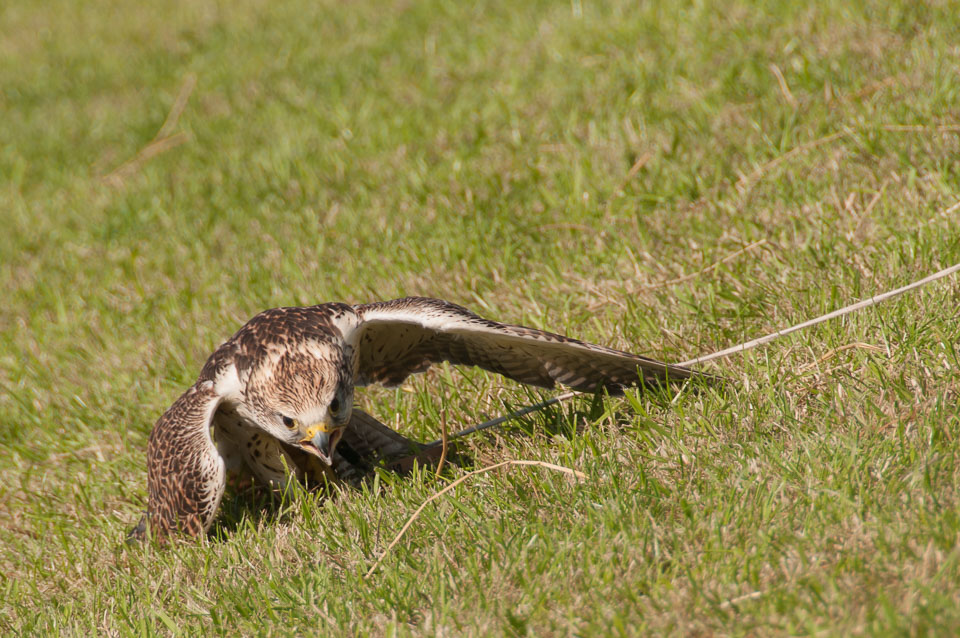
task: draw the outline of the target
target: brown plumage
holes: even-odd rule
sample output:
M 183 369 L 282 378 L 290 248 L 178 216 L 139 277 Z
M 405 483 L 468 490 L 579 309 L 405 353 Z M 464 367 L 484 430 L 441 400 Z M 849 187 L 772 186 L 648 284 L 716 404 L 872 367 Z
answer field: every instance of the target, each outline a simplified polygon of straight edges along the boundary
M 359 477 L 366 462 L 402 454 L 416 445 L 359 410 L 352 410 L 354 386 L 376 383 L 393 386 L 441 361 L 477 366 L 523 383 L 551 389 L 559 383 L 584 392 L 604 389 L 615 394 L 632 385 L 654 385 L 685 379 L 698 374 L 688 369 L 543 331 L 486 320 L 457 305 L 440 300 L 414 297 L 354 306 L 337 303 L 298 308 L 274 308 L 257 315 L 209 357 L 197 381 L 157 420 L 148 444 L 148 510 L 131 535 L 142 538 L 148 528 L 158 538 L 178 531 L 194 536 L 210 528 L 223 493 L 227 474 L 250 475 L 266 483 L 281 485 L 290 477 L 310 483 Z M 341 452 L 335 448 L 341 439 L 346 444 Z

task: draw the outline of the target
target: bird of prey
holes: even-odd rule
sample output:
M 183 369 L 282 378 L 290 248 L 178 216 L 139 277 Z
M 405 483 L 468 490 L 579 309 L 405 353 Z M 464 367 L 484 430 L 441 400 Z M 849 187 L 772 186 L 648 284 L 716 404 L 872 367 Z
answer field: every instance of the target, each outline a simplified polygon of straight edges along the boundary
M 209 356 L 196 382 L 156 421 L 148 443 L 148 508 L 144 517 L 130 535 L 142 539 L 148 528 L 156 539 L 178 532 L 196 536 L 210 529 L 223 494 L 228 474 L 249 475 L 262 482 L 282 487 L 291 477 L 316 483 L 349 471 L 355 453 L 382 455 L 409 449 L 409 441 L 353 407 L 354 387 L 377 383 L 392 387 L 440 362 L 479 367 L 520 382 L 550 389 L 559 383 L 581 391 L 606 390 L 617 395 L 630 385 L 659 385 L 696 376 L 692 370 L 540 330 L 487 320 L 460 306 L 437 299 L 412 297 L 357 306 L 338 303 L 269 309 L 255 316 Z

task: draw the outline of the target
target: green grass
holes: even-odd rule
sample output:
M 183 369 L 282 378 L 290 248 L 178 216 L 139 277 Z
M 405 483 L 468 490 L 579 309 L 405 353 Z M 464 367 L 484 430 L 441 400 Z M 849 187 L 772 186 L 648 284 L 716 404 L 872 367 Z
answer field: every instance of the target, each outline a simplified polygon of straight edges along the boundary
M 378 478 L 382 493 L 347 491 L 327 501 L 301 491 L 275 499 L 228 494 L 212 538 L 160 548 L 122 544 L 146 499 L 145 443 L 154 420 L 195 378 L 208 352 L 263 308 L 335 300 L 362 302 L 411 294 L 444 297 L 497 319 L 533 325 L 675 361 L 701 355 L 813 317 L 960 261 L 959 214 L 938 215 L 960 198 L 960 131 L 960 100 L 960 16 L 951 2 L 528 2 L 154 2 L 15 0 L 0 4 L 0 633 L 14 635 L 352 635 L 840 635 L 955 634 L 960 631 L 959 285 L 951 280 L 710 366 L 734 382 L 678 397 L 643 394 L 596 404 L 577 400 L 468 443 L 473 466 Z M 422 441 L 438 437 L 440 411 L 464 427 L 538 397 L 496 376 L 441 367 L 399 389 L 358 392 L 359 405 Z M 425 510 L 371 580 L 362 577 L 419 504 L 470 468 L 512 458 L 549 461 L 585 472 L 584 482 L 539 468 L 516 468 L 473 478 Z M 198 82 L 175 129 L 190 140 L 146 162 L 116 185 L 101 179 L 150 143 L 191 73 Z M 650 287 L 699 270 L 760 239 L 765 243 L 697 277 L 673 285 Z

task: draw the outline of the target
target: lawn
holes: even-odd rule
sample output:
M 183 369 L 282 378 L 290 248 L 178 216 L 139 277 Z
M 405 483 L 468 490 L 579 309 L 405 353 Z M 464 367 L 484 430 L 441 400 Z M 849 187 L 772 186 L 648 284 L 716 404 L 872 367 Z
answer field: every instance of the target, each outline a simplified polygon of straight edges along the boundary
M 208 354 L 252 315 L 268 307 L 338 300 L 358 303 L 413 294 L 446 298 L 492 318 L 539 327 L 674 362 L 713 352 L 908 283 L 960 260 L 960 14 L 952 2 L 593 2 L 177 1 L 7 0 L 0 10 L 0 635 L 919 635 L 960 633 L 960 331 L 957 278 L 704 366 L 728 383 L 598 400 L 576 399 L 467 440 L 463 465 L 420 469 L 405 478 L 380 471 L 370 489 L 333 494 L 229 492 L 210 537 L 158 546 L 123 543 L 146 503 L 146 442 L 153 422 L 196 377 Z M 396 390 L 358 390 L 357 404 L 414 439 L 438 439 L 441 414 L 463 427 L 551 395 L 478 371 L 439 366 Z M 425 508 L 369 579 L 365 575 L 421 503 L 469 471 L 508 459 L 543 461 L 584 473 L 583 480 L 539 466 L 516 466 L 468 478 Z

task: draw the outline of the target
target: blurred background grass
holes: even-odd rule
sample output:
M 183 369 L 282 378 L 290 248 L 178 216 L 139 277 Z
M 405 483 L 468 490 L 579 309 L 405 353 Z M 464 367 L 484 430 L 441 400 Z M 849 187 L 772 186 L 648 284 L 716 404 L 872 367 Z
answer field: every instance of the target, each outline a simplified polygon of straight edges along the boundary
M 130 555 L 118 544 L 145 501 L 145 445 L 152 422 L 195 377 L 207 354 L 252 314 L 267 307 L 341 300 L 357 303 L 415 293 L 446 298 L 498 319 L 534 325 L 671 360 L 690 358 L 819 314 L 957 262 L 956 213 L 939 215 L 957 200 L 960 168 L 960 20 L 952 2 L 352 2 L 14 2 L 0 6 L 0 442 L 0 627 L 13 632 L 189 632 L 214 626 L 227 633 L 287 634 L 316 624 L 317 606 L 225 577 L 243 554 L 256 578 L 287 574 L 285 593 L 335 592 L 338 602 L 324 612 L 339 628 L 361 633 L 780 632 L 874 632 L 956 626 L 956 353 L 956 284 L 950 284 L 723 365 L 738 390 L 686 399 L 676 412 L 654 397 L 610 404 L 632 421 L 625 429 L 599 426 L 603 415 L 556 411 L 528 423 L 519 439 L 477 440 L 479 457 L 539 456 L 578 465 L 596 479 L 572 503 L 560 478 L 532 495 L 523 476 L 488 479 L 493 488 L 459 496 L 474 512 L 470 538 L 444 536 L 457 556 L 420 583 L 403 563 L 386 567 L 375 585 L 358 578 L 389 539 L 351 543 L 365 526 L 393 528 L 444 480 L 421 475 L 392 487 L 388 497 L 348 494 L 330 504 L 300 494 L 288 517 L 263 524 L 242 509 L 229 514 L 241 522 L 221 543 Z M 400 392 L 372 390 L 359 402 L 410 435 L 434 439 L 441 408 L 465 425 L 532 397 L 488 375 L 439 369 Z M 816 499 L 822 543 L 788 521 L 808 493 L 849 487 L 851 499 Z M 856 535 L 852 516 L 917 538 L 834 545 Z M 169 131 L 182 143 L 140 162 L 182 94 L 187 101 Z M 757 478 L 763 467 L 766 499 L 791 484 L 797 492 L 776 502 L 730 499 Z M 758 247 L 678 286 L 656 285 L 705 268 L 758 240 Z M 729 526 L 724 558 L 709 562 L 709 535 Z M 644 550 L 653 540 L 677 548 L 666 563 Z M 748 447 L 756 452 L 738 477 L 727 473 Z M 335 557 L 301 564 L 303 550 L 316 548 Z M 731 514 L 722 526 L 708 513 L 710 501 Z M 749 609 L 726 603 L 747 588 Z M 559 441 L 538 428 L 564 422 Z M 771 577 L 771 557 L 794 557 Z M 750 550 L 777 536 L 772 555 Z M 529 547 L 508 540 L 530 528 Z M 640 479 L 639 492 L 609 490 Z M 415 542 L 406 561 L 425 561 Z M 609 545 L 573 550 L 597 537 Z M 441 508 L 433 524 L 451 524 Z

